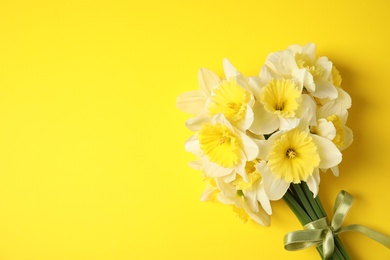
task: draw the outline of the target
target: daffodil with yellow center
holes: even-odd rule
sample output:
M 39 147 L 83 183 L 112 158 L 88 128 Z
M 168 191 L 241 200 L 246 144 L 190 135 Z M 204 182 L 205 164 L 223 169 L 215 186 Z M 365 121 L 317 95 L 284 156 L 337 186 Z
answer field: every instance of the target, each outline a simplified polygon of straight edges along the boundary
M 222 166 L 223 167 L 230 168 L 237 164 L 241 158 L 240 151 L 241 144 L 240 143 L 240 138 L 233 133 L 233 131 L 223 124 L 219 123 L 220 124 L 204 124 L 198 134 L 199 141 L 201 150 L 207 155 L 210 161 Z
M 265 86 L 262 89 L 260 98 L 266 110 L 279 116 L 286 118 L 291 118 L 295 116 L 295 113 L 298 108 L 300 104 L 301 98 L 301 91 L 297 87 L 293 81 L 288 79 L 281 78 L 279 79 L 271 79 L 269 83 Z
M 333 167 L 337 165 L 341 162 L 342 156 L 339 150 L 333 142 L 323 137 L 312 134 L 302 128 L 298 128 L 288 131 L 281 131 L 272 135 L 270 138 L 264 141 L 259 141 L 259 156 L 262 160 L 255 166 L 261 174 L 266 194 L 270 200 L 277 200 L 282 198 L 291 183 L 299 183 L 303 181 L 307 182 L 308 186 L 315 196 L 318 192 L 319 182 L 320 182 L 319 169 L 325 169 Z
M 219 114 L 223 114 L 228 120 L 234 124 L 245 118 L 247 108 L 248 104 L 251 99 L 251 94 L 245 89 L 239 85 L 237 83 L 234 79 L 230 79 L 230 81 L 223 81 L 218 88 L 214 90 L 213 94 L 215 94 L 211 97 L 211 101 L 208 107 L 208 112 L 212 115 Z
M 183 93 L 177 99 L 177 107 L 183 111 L 196 116 L 186 121 L 187 127 L 191 130 L 198 131 L 202 125 L 215 115 L 219 114 L 223 114 L 230 123 L 241 130 L 245 131 L 250 129 L 254 119 L 252 107 L 253 107 L 255 100 L 251 90 L 258 88 L 256 81 L 251 79 L 254 77 L 246 77 L 236 70 L 228 60 L 224 58 L 223 64 L 225 75 L 225 79 L 221 80 L 215 73 L 210 70 L 204 68 L 200 70 L 198 76 L 200 89 Z
M 276 140 L 271 149 L 268 159 L 268 165 L 273 173 L 279 178 L 283 179 L 287 182 L 300 183 L 301 181 L 305 181 L 312 175 L 314 168 L 318 167 L 320 160 L 317 150 L 317 148 L 310 135 L 309 132 L 301 131 L 295 129 L 282 135 Z
M 292 79 L 296 81 L 300 87 L 302 87 L 314 97 L 334 99 L 338 97 L 338 92 L 331 79 L 332 63 L 324 56 L 317 58 L 316 53 L 316 48 L 315 44 L 310 43 L 303 46 L 297 45 L 289 46 L 287 50 L 279 51 L 268 56 L 265 63 L 265 67 L 269 74 L 273 75 L 273 77 L 280 77 Z
M 232 125 L 225 117 L 223 114 L 217 114 L 211 118 L 210 122 L 203 124 L 198 132 L 186 142 L 186 150 L 193 153 L 199 157 L 201 161 L 201 168 L 207 177 L 224 177 L 230 180 L 234 180 L 237 172 L 245 181 L 249 181 L 245 169 L 246 162 L 254 160 L 258 154 L 258 147 L 251 137 Z
M 279 130 L 289 130 L 296 127 L 304 114 L 311 114 L 306 117 L 311 118 L 316 115 L 315 114 L 316 105 L 313 99 L 308 95 L 302 93 L 302 89 L 293 79 L 277 78 L 273 78 L 269 75 L 263 75 L 264 81 L 259 94 L 258 97 L 259 102 L 256 103 L 254 107 L 254 114 L 255 118 L 251 128 L 255 133 L 260 134 L 267 135 Z

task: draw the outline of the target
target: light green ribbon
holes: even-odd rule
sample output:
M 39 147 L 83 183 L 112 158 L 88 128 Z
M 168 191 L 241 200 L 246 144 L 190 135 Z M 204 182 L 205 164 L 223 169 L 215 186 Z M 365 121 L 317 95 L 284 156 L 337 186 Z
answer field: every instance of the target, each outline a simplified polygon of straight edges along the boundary
M 340 228 L 353 202 L 353 196 L 345 191 L 341 191 L 337 196 L 334 208 L 334 215 L 330 225 L 329 225 L 326 217 L 313 221 L 305 225 L 303 230 L 296 231 L 288 233 L 284 238 L 284 245 L 285 249 L 290 251 L 301 250 L 313 246 L 323 246 L 324 259 L 329 259 L 333 253 L 334 249 L 334 236 L 344 232 L 351 231 L 359 232 L 382 244 L 388 248 L 390 248 L 390 237 L 361 225 L 350 225 Z

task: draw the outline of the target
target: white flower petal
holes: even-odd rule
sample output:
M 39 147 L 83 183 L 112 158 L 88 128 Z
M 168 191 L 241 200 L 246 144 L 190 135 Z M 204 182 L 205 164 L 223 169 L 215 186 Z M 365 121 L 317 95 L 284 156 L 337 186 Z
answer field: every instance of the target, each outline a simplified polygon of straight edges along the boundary
M 257 190 L 257 199 L 260 203 L 261 205 L 267 213 L 267 214 L 271 215 L 272 214 L 272 210 L 271 206 L 270 201 L 265 192 L 263 185 L 261 182 Z
M 339 175 L 339 170 L 338 166 L 333 166 L 335 167 L 331 167 L 331 170 L 334 176 L 338 177 Z
M 317 168 L 315 168 L 313 172 L 312 176 L 311 176 L 307 179 L 307 183 L 308 187 L 313 193 L 313 195 L 314 199 L 317 195 L 319 190 L 320 178 L 319 169 Z
M 299 123 L 300 120 L 297 118 L 287 118 L 279 117 L 280 126 L 279 127 L 280 130 L 290 130 L 297 127 Z
M 326 80 L 328 80 L 330 76 L 332 69 L 333 65 L 332 62 L 329 61 L 327 57 L 323 56 L 316 60 L 316 66 L 318 66 L 322 68 L 321 79 Z
M 198 75 L 199 86 L 201 90 L 203 90 L 206 94 L 206 95 L 210 97 L 213 89 L 219 86 L 219 85 L 221 81 L 219 77 L 212 71 L 208 69 L 203 68 L 199 70 Z
M 197 156 L 202 156 L 203 154 L 202 150 L 200 148 L 199 139 L 198 141 L 197 134 L 196 134 L 191 137 L 185 142 L 185 151 L 190 152 L 196 155 Z
M 300 117 L 299 127 L 298 125 L 297 127 L 298 129 L 306 132 L 310 125 L 315 125 L 316 123 L 316 112 L 317 106 L 315 102 L 309 95 L 305 94 L 303 95 L 302 96 L 302 102 L 300 107 L 297 112 L 298 117 Z
M 251 211 L 256 212 L 259 210 L 259 204 L 257 200 L 256 191 L 255 189 L 252 190 L 244 192 L 245 201 L 248 205 Z
M 313 61 L 316 59 L 316 45 L 313 43 L 308 43 L 302 47 L 300 52 L 306 54 L 307 57 Z
M 216 188 L 208 188 L 204 190 L 201 195 L 200 198 L 201 201 L 210 201 L 213 196 L 214 193 L 218 191 L 218 189 Z
M 249 106 L 247 106 L 246 110 L 245 117 L 237 123 L 237 128 L 244 131 L 248 129 L 249 129 L 253 122 L 254 118 L 254 114 L 252 108 Z
M 199 160 L 191 161 L 188 163 L 189 167 L 195 170 L 202 170 L 202 160 L 198 159 Z
M 327 169 L 335 166 L 339 164 L 342 160 L 342 154 L 333 142 L 323 137 L 317 135 L 311 134 L 313 141 L 316 145 L 317 147 L 317 151 L 320 157 L 319 169 L 320 168 L 322 168 Z
M 284 131 L 279 131 L 275 133 L 267 140 L 261 140 L 255 139 L 255 141 L 257 145 L 259 148 L 259 158 L 266 161 L 267 159 L 268 161 L 268 156 L 271 150 L 272 146 L 274 142 L 278 137 L 284 133 Z
M 290 184 L 290 183 L 286 182 L 285 180 L 276 178 L 264 161 L 263 161 L 256 165 L 256 168 L 260 173 L 262 177 L 265 192 L 267 196 L 270 200 L 278 200 L 282 198 L 288 189 Z
M 258 157 L 259 151 L 259 149 L 257 145 L 253 139 L 248 136 L 244 133 L 240 131 L 239 130 L 239 134 L 242 141 L 243 146 L 241 147 L 244 153 L 247 160 L 248 161 L 254 160 L 254 159 Z
M 232 173 L 233 171 L 233 169 L 223 167 L 215 163 L 210 161 L 207 157 L 208 156 L 203 156 L 203 170 L 206 176 L 209 177 L 215 177 L 215 178 L 219 177 L 223 177 L 228 175 Z
M 236 172 L 234 171 L 228 175 L 221 177 L 219 178 L 222 179 L 225 183 L 229 183 L 235 180 L 236 178 Z
M 335 128 L 333 123 L 332 122 L 328 122 L 326 119 L 322 118 L 317 121 L 316 134 L 317 134 L 330 140 L 333 140 L 336 135 L 336 128 Z
M 230 205 L 234 205 L 239 208 L 242 207 L 242 202 L 241 202 L 239 197 L 235 196 L 227 196 L 220 192 L 217 197 L 218 201 L 224 204 Z
M 249 130 L 252 132 L 259 135 L 262 134 L 270 134 L 277 130 L 279 126 L 279 121 L 278 116 L 272 113 L 267 112 L 264 108 L 261 103 L 257 102 L 253 105 L 254 118 L 253 122 Z
M 352 100 L 349 94 L 341 88 L 339 87 L 337 87 L 338 95 L 338 102 L 340 102 L 345 109 L 347 109 L 351 108 L 352 102 Z
M 345 136 L 344 145 L 340 150 L 343 150 L 347 148 L 352 144 L 353 140 L 353 133 L 351 129 L 346 126 L 344 126 L 344 130 L 346 134 Z
M 240 74 L 227 58 L 224 58 L 223 61 L 223 66 L 225 75 L 227 79 L 228 79 L 232 77 L 236 77 L 236 76 L 240 75 Z
M 201 114 L 196 117 L 188 119 L 185 123 L 186 127 L 192 131 L 198 131 L 200 130 L 202 125 L 210 121 L 211 119 L 208 113 L 203 113 L 205 114 Z
M 313 96 L 320 98 L 325 98 L 334 99 L 338 97 L 338 92 L 336 88 L 333 84 L 328 81 L 316 81 L 316 87 L 314 93 L 313 91 Z
M 224 196 L 229 197 L 236 197 L 237 193 L 237 191 L 233 185 L 229 183 L 224 182 L 222 179 L 218 178 L 216 180 L 215 178 L 216 184 L 217 186 L 220 191 Z
M 177 108 L 184 112 L 191 114 L 197 114 L 201 113 L 205 110 L 206 102 L 207 98 L 204 92 L 200 90 L 197 90 L 193 91 L 185 92 L 179 95 L 176 102 Z
M 260 100 L 261 81 L 260 77 L 248 77 L 248 84 L 250 91 L 255 97 L 258 100 Z
M 244 201 L 243 206 L 249 217 L 257 223 L 264 226 L 269 226 L 270 224 L 270 216 L 260 207 L 259 206 L 259 210 L 256 212 L 251 211 L 247 204 Z

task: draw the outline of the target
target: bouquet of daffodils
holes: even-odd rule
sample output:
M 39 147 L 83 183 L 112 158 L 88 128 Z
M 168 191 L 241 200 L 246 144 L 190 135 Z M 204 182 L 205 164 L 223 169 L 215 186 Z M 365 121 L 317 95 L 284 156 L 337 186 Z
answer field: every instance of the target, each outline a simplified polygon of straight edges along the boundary
M 345 216 L 352 203 L 352 196 L 343 190 L 337 197 L 333 219 L 329 223 L 325 212 L 317 195 L 319 188 L 321 172 L 331 171 L 335 176 L 339 175 L 338 165 L 342 160 L 342 151 L 352 144 L 353 136 L 351 129 L 346 126 L 351 99 L 347 92 L 341 88 L 341 77 L 337 69 L 327 57 L 317 57 L 315 44 L 310 43 L 304 46 L 293 45 L 282 51 L 271 53 L 267 58 L 258 76 L 247 77 L 238 71 L 227 59 L 222 60 L 225 75 L 222 79 L 212 71 L 203 68 L 199 72 L 199 89 L 181 94 L 177 100 L 177 108 L 194 116 L 186 121 L 186 125 L 195 134 L 185 142 L 185 150 L 192 153 L 198 158 L 189 165 L 203 172 L 207 186 L 200 199 L 204 201 L 215 199 L 225 204 L 232 205 L 240 218 L 245 221 L 250 218 L 260 225 L 269 226 L 272 209 L 270 201 L 283 199 L 304 226 L 304 230 L 287 233 L 285 237 L 285 250 L 298 250 L 315 245 L 323 259 L 350 259 L 338 237 L 339 232 L 354 231 L 363 233 L 390 248 L 390 238 L 382 234 L 360 225 L 341 226 Z

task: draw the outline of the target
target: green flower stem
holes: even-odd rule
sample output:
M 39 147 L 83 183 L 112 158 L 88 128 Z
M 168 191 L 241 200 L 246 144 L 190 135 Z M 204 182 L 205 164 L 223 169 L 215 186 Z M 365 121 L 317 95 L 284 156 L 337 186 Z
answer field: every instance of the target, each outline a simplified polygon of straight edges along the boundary
M 301 184 L 293 184 L 289 186 L 294 190 L 297 195 L 303 206 L 303 207 L 310 217 L 312 221 L 313 220 L 319 219 L 316 213 L 314 212 L 313 208 L 303 191 L 300 185 Z
M 352 259 L 351 258 L 345 249 L 345 248 L 342 243 L 339 237 L 337 236 L 335 236 L 334 239 L 336 247 L 337 248 L 339 249 L 344 258 L 344 259 L 348 260 Z
M 290 191 L 287 191 L 283 198 L 286 203 L 297 217 L 300 222 L 302 225 L 306 225 L 307 223 L 311 222 L 311 219 L 294 198 Z
M 325 217 L 326 217 L 326 214 L 323 209 L 322 206 L 319 205 L 316 200 L 313 196 L 314 195 L 310 190 L 306 183 L 301 183 L 300 185 L 302 188 L 313 209 L 316 214 L 318 219 Z M 317 198 L 319 197 L 317 196 L 316 196 Z

